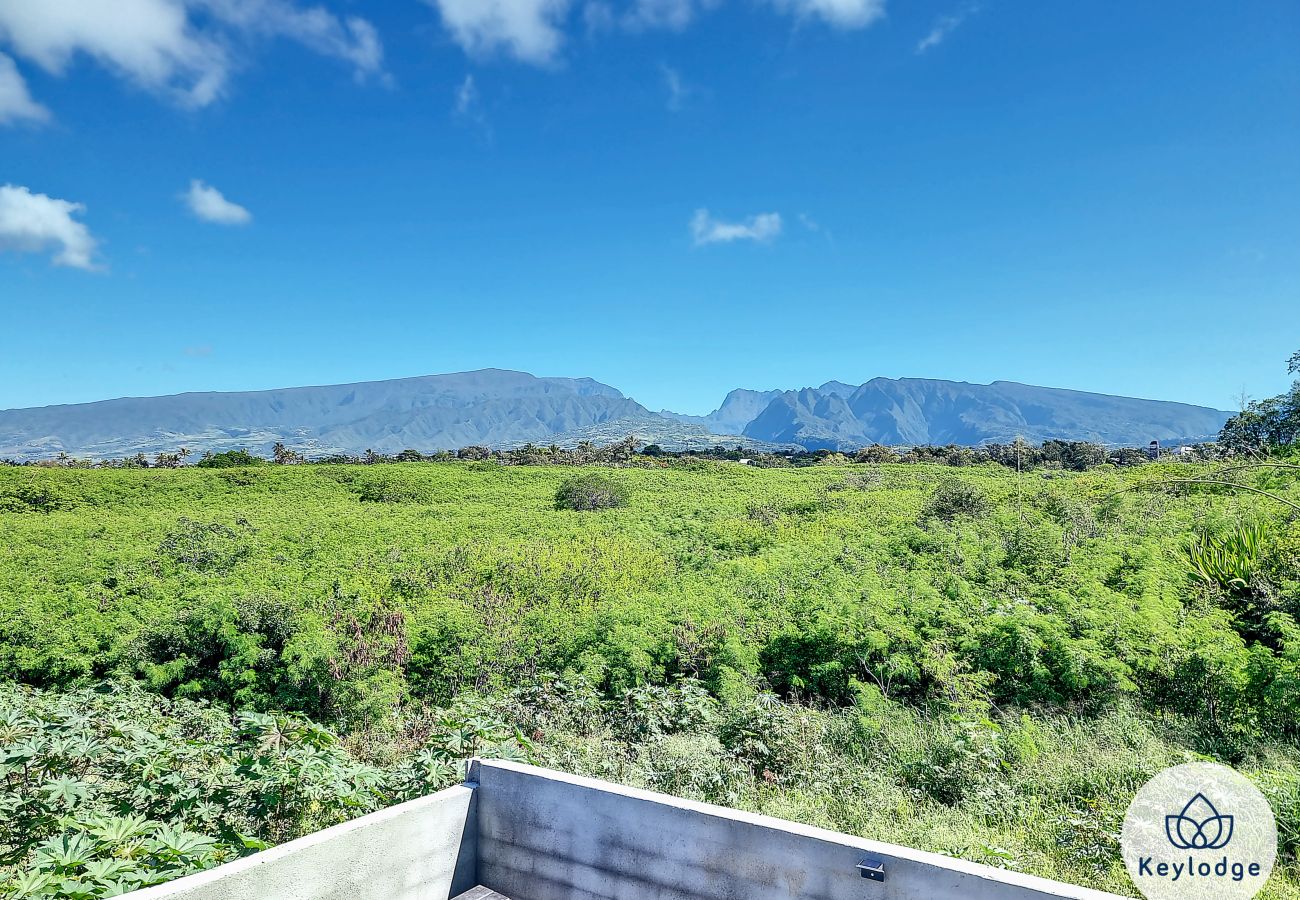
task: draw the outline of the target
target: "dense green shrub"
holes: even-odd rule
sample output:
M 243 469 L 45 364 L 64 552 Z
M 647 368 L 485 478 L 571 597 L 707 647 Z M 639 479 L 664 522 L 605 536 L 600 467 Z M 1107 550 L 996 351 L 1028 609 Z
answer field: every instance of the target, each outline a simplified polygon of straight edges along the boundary
M 555 508 L 581 511 L 606 509 L 622 506 L 626 503 L 627 493 L 626 488 L 619 482 L 609 476 L 600 473 L 590 472 L 568 478 L 560 486 L 555 495 Z
M 158 546 L 158 554 L 175 564 L 205 573 L 228 574 L 233 566 L 252 552 L 247 539 L 252 529 L 245 520 L 239 519 L 234 527 L 217 522 L 201 523 L 182 516 L 174 528 L 169 531 Z
M 924 515 L 950 521 L 960 516 L 978 517 L 987 513 L 990 503 L 988 496 L 978 485 L 956 478 L 945 478 L 934 491 L 925 507 Z
M 358 497 L 362 502 L 385 503 L 428 503 L 433 497 L 428 483 L 408 478 L 397 477 L 386 473 L 370 475 L 359 482 L 357 486 Z
M 261 597 L 232 603 L 214 600 L 183 610 L 173 616 L 147 624 L 123 653 L 123 665 L 152 689 L 170 697 L 217 700 L 232 707 L 305 707 L 304 698 L 295 696 L 294 685 L 287 678 L 285 652 L 300 629 L 300 614 L 286 603 Z
M 81 505 L 78 497 L 64 486 L 50 479 L 34 479 L 29 483 L 19 483 L 5 491 L 0 491 L 0 513 L 11 512 L 35 512 L 46 513 L 71 510 Z
M 1007 764 L 1000 738 L 1000 728 L 990 721 L 957 720 L 952 727 L 944 727 L 916 761 L 906 766 L 905 776 L 909 784 L 941 803 L 952 805 L 967 803 L 978 805 L 984 813 L 996 813 L 1005 803 L 1008 786 L 1002 777 Z

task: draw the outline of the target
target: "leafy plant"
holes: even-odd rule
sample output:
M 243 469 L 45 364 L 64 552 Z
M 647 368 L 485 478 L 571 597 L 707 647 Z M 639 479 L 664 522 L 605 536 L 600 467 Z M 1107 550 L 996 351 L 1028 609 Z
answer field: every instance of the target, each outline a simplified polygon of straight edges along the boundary
M 431 792 L 462 778 L 464 760 L 473 755 L 528 759 L 531 745 L 512 728 L 464 705 L 438 714 L 434 729 L 409 760 L 385 770 L 356 759 L 332 732 L 299 716 L 252 712 L 227 714 L 200 703 L 167 700 L 127 686 L 104 685 L 67 694 L 44 693 L 0 683 L 0 897 L 55 897 L 67 900 L 108 897 L 198 871 L 398 801 Z
M 1265 533 L 1262 527 L 1254 523 L 1241 523 L 1225 534 L 1219 535 L 1203 532 L 1193 537 L 1188 546 L 1187 553 L 1192 576 L 1206 584 L 1231 593 L 1248 590 L 1259 568 Z

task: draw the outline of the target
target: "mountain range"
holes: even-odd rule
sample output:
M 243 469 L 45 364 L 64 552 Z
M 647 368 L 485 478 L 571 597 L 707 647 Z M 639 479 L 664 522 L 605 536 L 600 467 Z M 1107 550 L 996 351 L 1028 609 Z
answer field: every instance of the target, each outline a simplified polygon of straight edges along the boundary
M 717 431 L 732 430 L 761 441 L 797 444 L 809 449 L 851 449 L 874 443 L 897 445 L 1008 442 L 1020 437 L 1035 443 L 1050 439 L 1083 440 L 1112 445 L 1145 445 L 1151 440 L 1174 443 L 1213 439 L 1231 413 L 1182 403 L 1138 399 L 999 381 L 987 385 L 928 379 L 876 378 L 858 386 L 832 380 L 817 388 L 783 391 L 732 390 L 718 409 L 704 417 L 680 417 Z
M 763 451 L 784 447 L 851 449 L 869 444 L 976 443 L 1024 438 L 1034 442 L 1055 438 L 1141 446 L 1153 439 L 1173 443 L 1212 439 L 1231 413 L 1186 404 L 1120 397 L 1000 381 L 985 385 L 938 380 L 877 378 L 858 386 L 836 381 L 798 390 L 732 390 L 717 409 L 705 416 L 651 411 L 615 388 L 588 378 L 544 378 L 510 370 L 486 370 L 351 384 L 241 392 L 207 392 L 0 411 L 0 458 L 31 460 L 64 453 L 93 460 L 186 448 L 198 451 L 244 448 L 264 454 L 278 441 L 309 455 L 449 449 L 475 444 L 506 448 L 527 443 L 572 445 L 582 440 L 609 441 L 631 434 L 671 449 L 727 444 Z

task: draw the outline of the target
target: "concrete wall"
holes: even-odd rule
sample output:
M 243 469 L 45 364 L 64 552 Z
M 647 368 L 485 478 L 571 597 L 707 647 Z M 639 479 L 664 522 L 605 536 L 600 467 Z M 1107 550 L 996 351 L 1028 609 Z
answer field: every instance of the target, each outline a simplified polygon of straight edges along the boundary
M 135 900 L 446 900 L 481 883 L 514 900 L 904 900 L 1112 900 L 1110 895 L 778 820 L 498 760 L 474 762 L 467 783 L 326 830 L 218 868 L 125 896 Z M 867 857 L 884 864 L 884 882 L 863 878 L 857 867 Z
M 475 792 L 466 786 L 456 786 L 423 798 L 377 812 L 202 873 L 125 895 L 130 900 L 362 900 L 445 900 L 475 886 L 476 859 Z
M 778 820 L 511 763 L 483 760 L 470 772 L 479 784 L 479 882 L 517 900 L 868 900 L 1044 900 L 1049 897 L 1100 900 L 1116 896 Z M 884 863 L 885 881 L 864 879 L 857 866 L 867 856 Z

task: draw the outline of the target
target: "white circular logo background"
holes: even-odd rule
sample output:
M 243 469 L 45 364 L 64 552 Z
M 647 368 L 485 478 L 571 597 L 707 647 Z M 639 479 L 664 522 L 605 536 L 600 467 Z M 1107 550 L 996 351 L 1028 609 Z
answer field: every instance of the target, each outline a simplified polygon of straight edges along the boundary
M 1165 770 L 1142 787 L 1129 808 L 1122 829 L 1121 850 L 1128 872 L 1141 893 L 1152 900 L 1244 900 L 1255 896 L 1270 877 L 1277 853 L 1277 829 L 1269 803 L 1247 778 L 1230 768 L 1212 763 L 1188 763 Z

